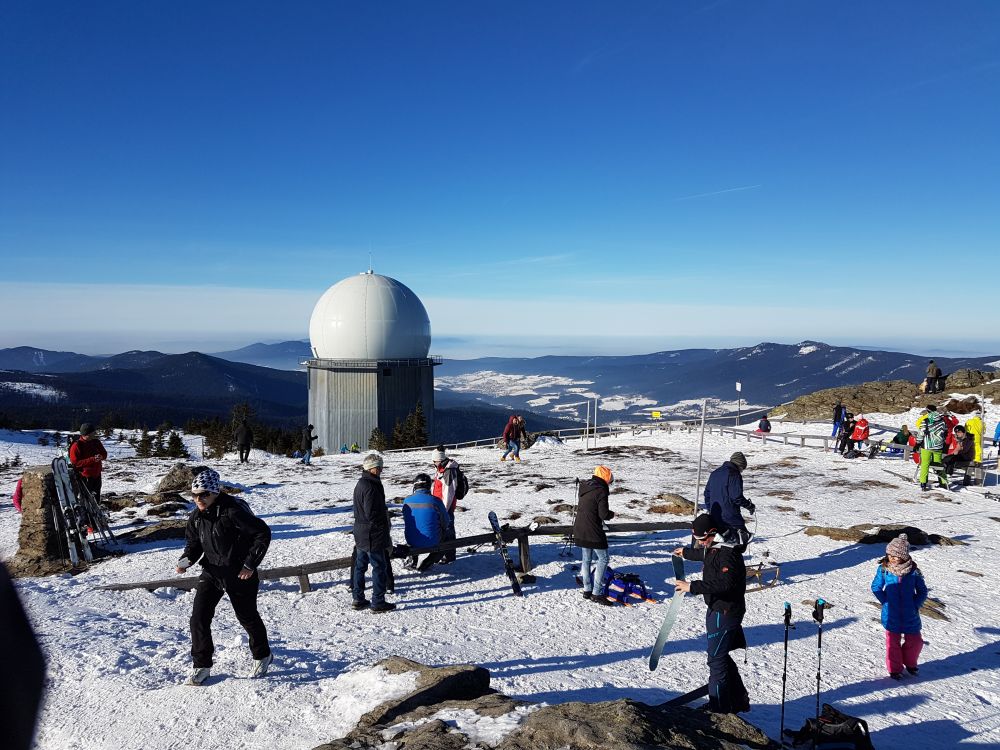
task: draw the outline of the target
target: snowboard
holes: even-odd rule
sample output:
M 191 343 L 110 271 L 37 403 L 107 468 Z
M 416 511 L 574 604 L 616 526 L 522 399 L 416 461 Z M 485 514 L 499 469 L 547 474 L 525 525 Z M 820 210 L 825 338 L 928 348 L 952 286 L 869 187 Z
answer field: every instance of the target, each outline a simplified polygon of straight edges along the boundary
M 514 595 L 523 597 L 523 593 L 506 546 L 498 519 L 495 512 L 490 511 L 488 516 L 495 538 L 494 544 L 501 556 L 504 565 L 505 571 L 510 581 Z
M 649 655 L 649 667 L 650 671 L 656 670 L 661 655 L 671 629 L 677 617 L 683 597 L 683 592 L 675 591 L 666 615 L 662 624 L 657 638 Z M 671 558 L 673 564 L 675 579 L 679 581 L 685 580 L 684 559 L 680 556 L 673 554 Z
M 686 705 L 700 698 L 707 697 L 709 692 L 709 686 L 707 684 L 690 691 L 666 702 L 661 705 L 671 707 L 678 707 Z

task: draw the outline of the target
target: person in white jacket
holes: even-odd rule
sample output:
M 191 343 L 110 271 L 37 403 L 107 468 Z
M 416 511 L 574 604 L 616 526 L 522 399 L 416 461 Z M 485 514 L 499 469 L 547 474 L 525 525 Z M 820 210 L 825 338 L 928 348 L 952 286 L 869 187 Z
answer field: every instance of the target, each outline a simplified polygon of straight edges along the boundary
M 455 531 L 454 520 L 457 501 L 456 495 L 457 487 L 457 472 L 459 465 L 455 460 L 448 457 L 443 445 L 439 445 L 432 453 L 432 462 L 435 468 L 435 472 L 431 490 L 431 494 L 439 499 L 443 504 L 449 518 L 449 525 L 444 540 L 449 541 L 455 539 Z M 447 563 L 454 562 L 456 555 L 456 550 L 449 550 L 444 553 L 443 561 Z

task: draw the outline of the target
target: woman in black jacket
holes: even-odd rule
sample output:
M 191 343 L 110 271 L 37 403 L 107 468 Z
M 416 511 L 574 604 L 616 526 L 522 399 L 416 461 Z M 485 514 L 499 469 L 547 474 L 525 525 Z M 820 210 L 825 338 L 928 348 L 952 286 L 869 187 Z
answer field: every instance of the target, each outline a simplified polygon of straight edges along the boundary
M 216 607 L 224 594 L 228 595 L 239 622 L 248 633 L 251 652 L 255 661 L 250 677 L 263 677 L 273 660 L 265 627 L 256 608 L 260 579 L 256 571 L 268 549 L 271 533 L 267 523 L 253 515 L 245 503 L 221 491 L 220 475 L 212 469 L 205 469 L 194 477 L 191 489 L 197 508 L 190 516 L 186 530 L 186 547 L 176 566 L 176 573 L 184 573 L 193 563 L 200 562 L 203 569 L 198 583 L 190 622 L 194 668 L 186 684 L 201 685 L 209 676 L 213 663 L 214 645 L 211 633 L 211 624 Z
M 613 481 L 612 471 L 607 466 L 599 466 L 594 469 L 593 477 L 580 483 L 577 508 L 573 533 L 576 546 L 582 548 L 582 559 L 581 574 L 584 598 L 603 605 L 613 604 L 601 595 L 604 576 L 609 562 L 607 537 L 602 524 L 615 516 L 608 506 L 609 486 Z M 596 560 L 596 569 L 591 577 L 591 561 Z

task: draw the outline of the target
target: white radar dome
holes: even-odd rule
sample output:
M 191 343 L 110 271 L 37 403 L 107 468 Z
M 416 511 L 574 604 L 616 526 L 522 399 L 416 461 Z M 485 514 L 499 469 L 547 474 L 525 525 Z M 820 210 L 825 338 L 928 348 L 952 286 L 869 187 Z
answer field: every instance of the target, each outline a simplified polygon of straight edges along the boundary
M 329 288 L 318 301 L 311 316 L 309 331 L 312 350 L 317 358 L 370 360 L 387 359 L 422 359 L 428 356 L 431 340 L 430 320 L 422 302 L 408 287 L 396 280 L 370 271 L 343 280 Z

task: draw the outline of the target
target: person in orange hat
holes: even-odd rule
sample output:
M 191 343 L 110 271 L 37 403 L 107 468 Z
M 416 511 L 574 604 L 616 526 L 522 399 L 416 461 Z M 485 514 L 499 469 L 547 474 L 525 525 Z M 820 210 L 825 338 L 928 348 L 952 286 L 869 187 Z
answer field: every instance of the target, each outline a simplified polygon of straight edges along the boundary
M 596 466 L 592 477 L 580 483 L 578 498 L 578 503 L 573 532 L 575 543 L 582 551 L 581 574 L 584 598 L 599 604 L 611 606 L 611 602 L 601 595 L 604 577 L 609 561 L 607 536 L 601 523 L 614 517 L 614 513 L 608 508 L 609 488 L 613 480 L 612 470 L 605 466 Z M 592 577 L 591 573 L 591 562 L 597 563 Z

